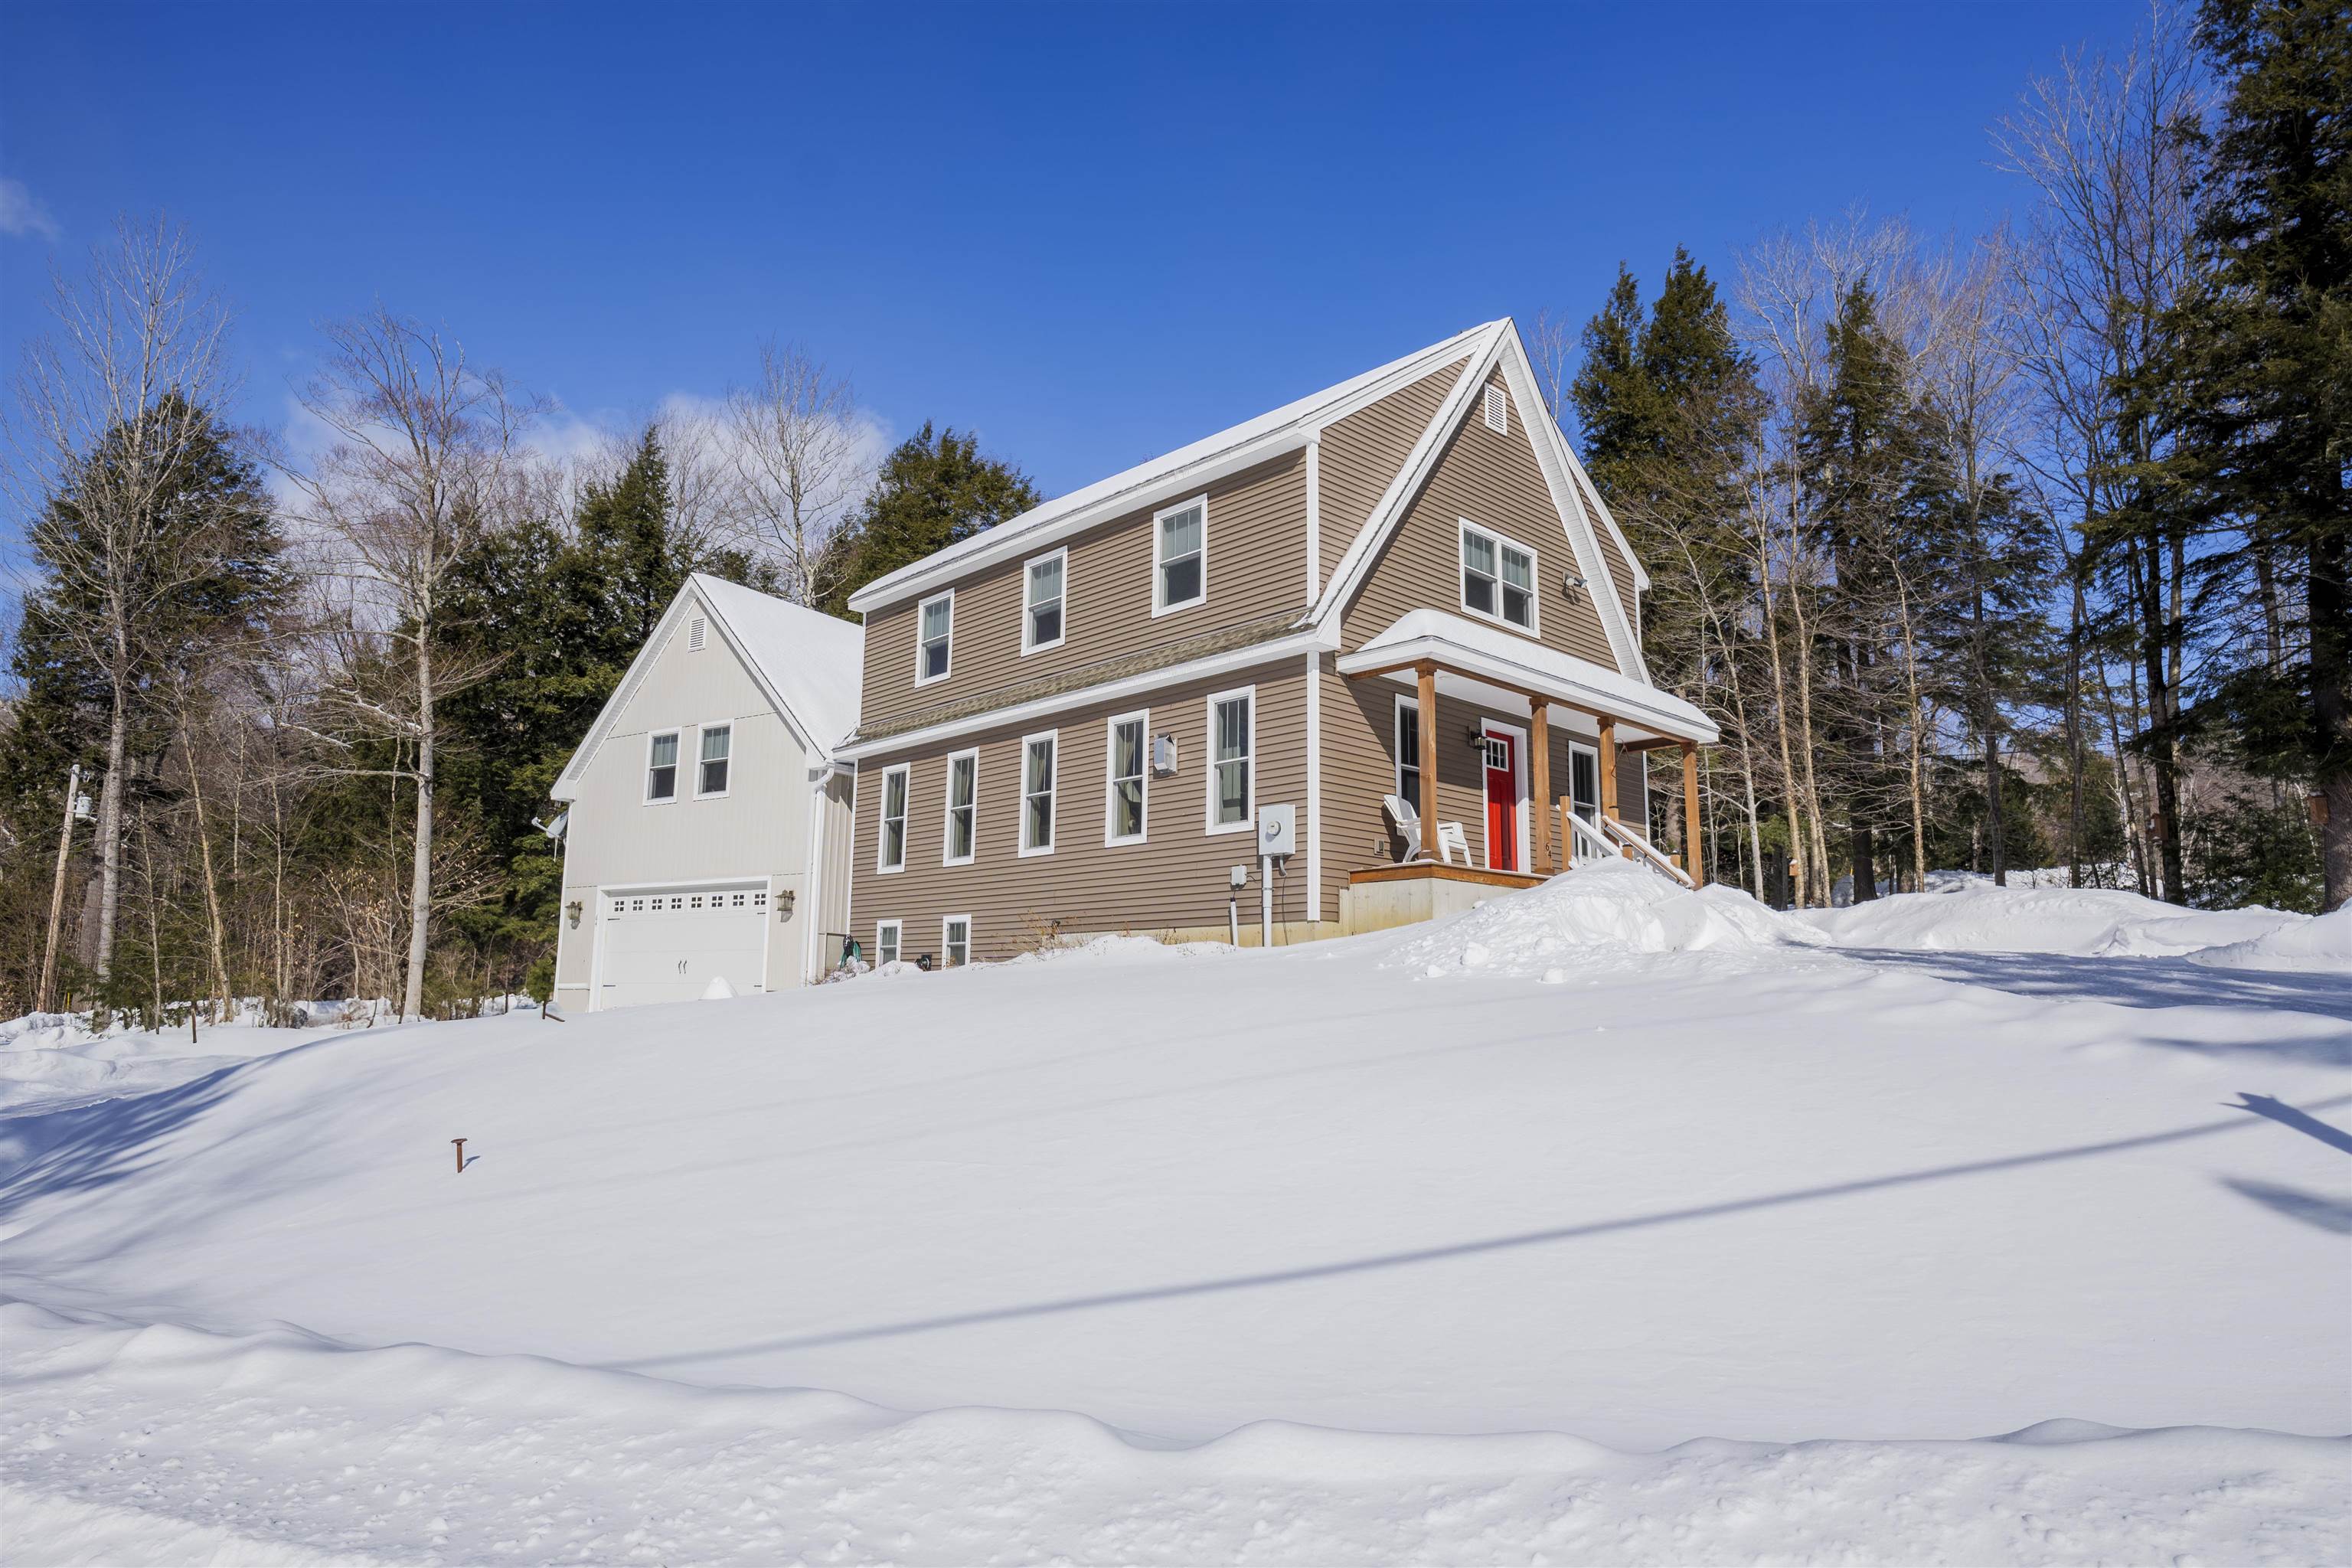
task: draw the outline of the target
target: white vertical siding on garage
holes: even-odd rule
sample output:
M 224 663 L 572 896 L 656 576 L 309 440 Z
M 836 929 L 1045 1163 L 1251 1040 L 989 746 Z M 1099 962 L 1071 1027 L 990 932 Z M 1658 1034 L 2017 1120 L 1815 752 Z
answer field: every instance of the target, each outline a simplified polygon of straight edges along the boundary
M 580 1006 L 589 1000 L 599 887 L 687 884 L 719 879 L 765 878 L 772 893 L 804 894 L 812 801 L 811 757 L 711 619 L 703 649 L 688 649 L 689 627 L 707 612 L 698 605 L 680 616 L 581 775 L 567 833 L 563 898 L 583 904 L 580 924 L 561 921 L 557 981 L 560 1002 Z M 772 990 L 792 984 L 803 973 L 805 921 L 819 913 L 803 897 L 789 920 L 770 920 L 767 973 Z M 733 725 L 730 790 L 724 798 L 695 800 L 696 725 L 722 722 Z M 644 801 L 649 735 L 673 727 L 681 730 L 679 794 L 670 803 L 649 805 Z

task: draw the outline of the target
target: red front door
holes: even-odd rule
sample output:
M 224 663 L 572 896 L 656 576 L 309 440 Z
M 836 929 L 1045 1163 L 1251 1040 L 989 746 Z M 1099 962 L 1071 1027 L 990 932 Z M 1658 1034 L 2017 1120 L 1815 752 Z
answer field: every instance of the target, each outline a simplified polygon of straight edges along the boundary
M 1488 731 L 1484 749 L 1486 810 L 1486 841 L 1489 869 L 1517 870 L 1518 800 L 1517 784 L 1515 737 L 1506 733 Z

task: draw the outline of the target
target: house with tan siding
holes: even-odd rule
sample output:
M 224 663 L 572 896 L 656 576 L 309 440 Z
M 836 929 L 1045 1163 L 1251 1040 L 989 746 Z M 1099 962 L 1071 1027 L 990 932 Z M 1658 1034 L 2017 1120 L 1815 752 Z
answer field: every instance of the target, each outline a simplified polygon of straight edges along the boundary
M 857 626 L 720 579 L 696 574 L 681 587 L 551 789 L 564 805 L 562 889 L 554 1001 L 577 1011 L 786 989 L 820 977 L 837 964 L 847 924 L 853 767 L 834 748 L 856 720 L 863 645 Z
M 1652 684 L 1639 646 L 1643 568 L 1544 406 L 1519 333 L 1507 319 L 1481 326 L 1025 512 L 868 584 L 851 598 L 866 626 L 857 724 L 835 752 L 856 763 L 849 926 L 869 956 L 960 964 L 1105 931 L 1289 943 L 1425 919 L 1538 879 L 1578 855 L 1627 855 L 1685 881 L 1704 875 L 1648 841 L 1650 759 L 1662 750 L 1683 763 L 1670 785 L 1696 794 L 1695 749 L 1717 737 L 1703 713 Z

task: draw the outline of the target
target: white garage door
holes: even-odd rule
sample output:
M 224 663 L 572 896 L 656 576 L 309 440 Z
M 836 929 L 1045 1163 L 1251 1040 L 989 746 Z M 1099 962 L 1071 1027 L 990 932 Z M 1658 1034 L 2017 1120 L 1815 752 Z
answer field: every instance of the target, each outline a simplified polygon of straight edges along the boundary
M 711 884 L 604 894 L 599 961 L 597 1008 L 702 998 L 714 978 L 723 977 L 737 995 L 760 991 L 770 902 L 765 883 Z

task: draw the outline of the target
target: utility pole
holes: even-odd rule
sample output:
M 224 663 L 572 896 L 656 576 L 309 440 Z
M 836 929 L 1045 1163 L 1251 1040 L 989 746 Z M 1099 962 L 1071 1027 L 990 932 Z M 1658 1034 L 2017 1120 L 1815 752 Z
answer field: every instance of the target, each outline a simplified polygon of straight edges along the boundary
M 36 1011 L 49 1012 L 53 999 L 54 979 L 66 887 L 66 879 L 80 772 L 79 762 L 71 765 L 66 788 L 60 836 L 56 862 L 45 949 Z

